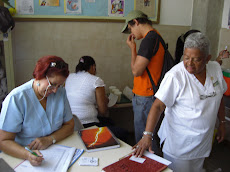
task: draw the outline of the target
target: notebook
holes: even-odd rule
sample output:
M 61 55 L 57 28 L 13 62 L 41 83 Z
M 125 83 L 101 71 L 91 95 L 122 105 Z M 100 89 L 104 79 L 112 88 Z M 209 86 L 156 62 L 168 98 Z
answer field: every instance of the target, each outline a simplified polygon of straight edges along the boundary
M 68 168 L 70 168 L 82 154 L 84 151 L 83 149 L 76 149 L 75 153 L 72 159 Z
M 101 127 L 97 128 L 83 129 L 79 131 L 79 134 L 87 152 L 91 152 L 104 150 L 109 149 L 116 148 L 120 147 L 120 144 L 118 140 L 109 129 L 108 127 Z
M 28 160 L 25 160 L 16 167 L 15 168 L 14 170 L 17 172 L 32 172 L 30 171 L 37 172 L 45 172 L 49 171 L 56 172 L 66 172 L 72 159 L 75 152 L 76 148 L 72 147 L 69 147 L 60 145 L 56 145 L 54 144 L 44 150 L 40 150 L 40 151 L 43 155 L 44 160 L 40 166 L 32 166 Z
M 159 162 L 149 158 L 143 155 L 142 157 L 144 160 L 144 162 L 142 163 L 131 160 L 132 155 L 130 155 L 110 165 L 103 168 L 102 171 L 103 172 L 128 172 L 126 171 L 139 172 L 141 171 L 146 172 L 159 172 L 167 168 L 167 165 L 163 164 Z

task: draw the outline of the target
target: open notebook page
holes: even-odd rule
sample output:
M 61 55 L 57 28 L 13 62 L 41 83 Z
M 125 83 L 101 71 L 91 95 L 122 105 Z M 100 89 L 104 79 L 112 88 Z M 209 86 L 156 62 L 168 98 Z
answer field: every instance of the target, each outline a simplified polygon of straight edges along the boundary
M 68 147 L 60 145 L 53 145 L 44 150 L 40 150 L 40 151 L 43 155 L 44 159 L 41 165 L 39 166 L 32 166 L 28 160 L 23 161 L 22 163 L 17 166 L 14 170 L 17 172 L 48 172 L 46 171 L 53 172 L 66 172 L 74 154 L 76 148 L 72 147 Z

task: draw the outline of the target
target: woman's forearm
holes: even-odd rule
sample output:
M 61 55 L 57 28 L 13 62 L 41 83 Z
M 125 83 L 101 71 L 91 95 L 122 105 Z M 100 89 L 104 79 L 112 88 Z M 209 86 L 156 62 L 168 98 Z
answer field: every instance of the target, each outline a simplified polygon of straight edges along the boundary
M 220 122 L 220 123 L 224 121 L 225 121 L 225 107 L 223 97 L 221 100 L 220 106 L 218 112 L 218 118 Z
M 10 133 L 2 130 L 0 130 L 0 150 L 1 150 L 7 154 L 8 154 L 17 158 L 26 159 L 28 158 L 28 151 L 23 147 L 14 141 L 15 137 L 15 135 L 14 133 Z
M 69 136 L 73 133 L 74 129 L 74 121 L 72 118 L 71 120 L 63 124 L 63 126 L 58 130 L 52 133 L 50 136 L 52 135 L 53 139 L 54 137 L 57 142 L 62 140 Z
M 165 108 L 165 106 L 163 102 L 162 102 L 158 99 L 156 99 L 153 104 L 148 115 L 146 126 L 146 131 L 153 132 L 158 121 L 161 115 Z

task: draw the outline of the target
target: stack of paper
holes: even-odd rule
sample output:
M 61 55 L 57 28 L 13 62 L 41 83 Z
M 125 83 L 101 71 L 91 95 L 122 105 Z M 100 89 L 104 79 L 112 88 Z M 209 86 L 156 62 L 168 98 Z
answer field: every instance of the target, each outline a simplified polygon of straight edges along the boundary
M 53 172 L 66 172 L 73 157 L 76 148 L 72 147 L 68 147 L 60 145 L 53 145 L 44 150 L 40 150 L 40 151 L 43 155 L 44 160 L 40 166 L 32 166 L 28 160 L 23 161 L 22 163 L 18 165 L 15 169 L 16 172 L 32 172 L 30 171 L 37 172 L 48 172 L 46 171 Z

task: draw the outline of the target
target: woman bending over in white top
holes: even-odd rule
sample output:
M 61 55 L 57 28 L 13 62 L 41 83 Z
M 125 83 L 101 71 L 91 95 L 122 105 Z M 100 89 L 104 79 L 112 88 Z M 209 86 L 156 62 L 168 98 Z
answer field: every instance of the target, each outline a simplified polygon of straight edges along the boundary
M 65 86 L 72 113 L 76 115 L 79 119 L 85 128 L 95 125 L 99 127 L 104 126 L 108 126 L 117 137 L 123 140 L 122 136 L 124 132 L 122 129 L 112 126 L 113 122 L 109 118 L 105 117 L 108 109 L 107 105 L 108 103 L 108 99 L 105 92 L 105 85 L 103 81 L 100 77 L 95 76 L 96 74 L 96 66 L 95 62 L 93 58 L 89 56 L 84 56 L 80 58 L 79 62 L 76 67 L 75 73 L 71 73 L 67 79 Z

